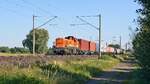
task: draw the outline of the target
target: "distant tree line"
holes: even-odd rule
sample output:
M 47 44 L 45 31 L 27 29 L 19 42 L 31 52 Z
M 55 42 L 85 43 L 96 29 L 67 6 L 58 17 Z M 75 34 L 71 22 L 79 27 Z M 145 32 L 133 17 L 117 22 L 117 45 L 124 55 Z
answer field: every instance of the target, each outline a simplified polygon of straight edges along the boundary
M 49 48 L 48 50 L 48 45 L 47 47 L 49 36 L 48 31 L 44 29 L 40 28 L 41 29 L 37 28 L 35 30 L 34 28 L 35 34 L 35 50 L 36 54 L 53 54 L 53 52 L 52 48 Z M 33 30 L 31 30 L 26 36 L 26 37 L 22 42 L 23 47 L 17 47 L 11 48 L 3 46 L 4 47 L 0 47 L 0 52 L 3 53 L 32 53 L 33 51 Z
M 29 49 L 21 47 L 17 47 L 11 48 L 3 46 L 1 47 L 0 48 L 0 52 L 3 53 L 30 53 Z

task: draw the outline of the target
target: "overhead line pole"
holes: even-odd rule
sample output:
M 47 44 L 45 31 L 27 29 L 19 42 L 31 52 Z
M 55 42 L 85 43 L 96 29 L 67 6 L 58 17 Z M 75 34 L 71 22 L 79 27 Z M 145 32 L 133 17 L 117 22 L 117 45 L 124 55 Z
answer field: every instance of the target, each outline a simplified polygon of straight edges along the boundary
M 38 17 L 34 15 L 33 16 L 33 49 L 32 47 L 33 51 L 33 55 L 35 55 L 35 26 L 34 28 L 35 24 L 35 17 Z
M 99 15 L 99 55 L 98 59 L 100 59 L 102 57 L 101 54 L 101 15 L 99 13 L 98 17 Z
M 56 18 L 58 17 L 56 16 L 55 16 L 51 19 L 50 19 L 44 23 L 37 27 L 35 27 L 35 17 L 38 17 L 34 15 L 33 14 L 32 20 L 33 18 L 33 49 L 32 47 L 33 51 L 33 57 L 35 54 L 35 37 L 36 39 L 35 34 L 35 29 L 38 28 L 39 28 L 45 25 Z
M 120 35 L 119 39 L 120 37 L 120 50 L 122 47 L 122 37 Z
M 99 32 L 99 54 L 98 58 L 99 60 L 102 56 L 101 55 L 101 14 L 94 16 L 77 16 L 78 19 L 85 23 L 98 30 Z M 80 17 L 98 17 L 99 18 L 98 22 L 99 26 L 97 27 L 94 25 L 83 19 Z M 75 25 L 75 24 L 74 23 L 74 25 Z

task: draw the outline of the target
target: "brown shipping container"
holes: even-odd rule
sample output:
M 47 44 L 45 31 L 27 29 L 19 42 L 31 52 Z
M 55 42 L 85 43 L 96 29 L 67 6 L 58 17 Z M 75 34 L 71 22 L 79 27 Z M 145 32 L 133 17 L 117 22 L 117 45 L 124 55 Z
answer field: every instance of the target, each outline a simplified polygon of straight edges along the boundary
M 79 48 L 84 51 L 89 51 L 89 41 L 81 39 L 77 40 L 79 41 Z
M 94 42 L 90 42 L 90 45 L 88 46 L 90 46 L 89 50 L 92 51 L 96 51 L 96 43 Z

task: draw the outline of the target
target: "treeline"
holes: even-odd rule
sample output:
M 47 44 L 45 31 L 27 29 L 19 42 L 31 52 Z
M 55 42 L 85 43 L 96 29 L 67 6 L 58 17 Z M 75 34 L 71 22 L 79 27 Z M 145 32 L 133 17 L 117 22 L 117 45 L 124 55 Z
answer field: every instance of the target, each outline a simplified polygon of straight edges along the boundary
M 0 48 L 0 52 L 3 53 L 30 53 L 29 49 L 21 47 L 17 47 L 11 48 L 3 46 L 1 47 Z
M 1 46 L 0 49 L 0 53 L 19 53 L 23 54 L 32 53 L 28 48 L 21 47 L 17 47 L 11 48 L 5 46 Z M 43 54 L 51 55 L 55 54 L 53 53 L 53 49 L 51 48 L 47 49 L 47 51 Z

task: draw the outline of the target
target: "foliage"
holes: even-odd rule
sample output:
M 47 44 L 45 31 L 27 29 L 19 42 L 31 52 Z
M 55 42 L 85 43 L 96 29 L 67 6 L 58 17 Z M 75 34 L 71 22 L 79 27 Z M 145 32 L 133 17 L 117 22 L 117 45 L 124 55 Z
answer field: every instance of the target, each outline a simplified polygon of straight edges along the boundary
M 132 73 L 131 73 L 129 78 L 130 80 L 125 81 L 125 84 L 150 84 L 150 81 L 145 79 L 141 79 L 142 74 L 141 73 L 142 70 L 140 69 L 136 69 L 138 70 L 133 70 Z
M 32 77 L 28 77 L 24 75 L 18 75 L 16 76 L 6 76 L 4 79 L 4 76 L 0 76 L 0 84 L 45 84 L 43 82 Z
M 3 53 L 29 53 L 29 50 L 25 48 L 19 47 L 10 48 L 8 47 L 0 47 L 0 52 Z
M 118 44 L 110 44 L 107 46 L 112 47 L 118 49 L 120 48 L 120 45 Z
M 24 48 L 20 47 L 13 47 L 15 48 L 10 48 L 10 52 L 13 53 L 29 53 L 29 49 Z
M 9 53 L 10 51 L 9 47 L 0 47 L 0 52 L 5 53 Z
M 49 48 L 47 52 L 47 55 L 54 55 L 53 48 Z
M 48 31 L 44 29 L 35 29 L 35 52 L 38 53 L 45 53 L 48 49 L 47 45 L 49 37 Z M 25 40 L 22 41 L 23 46 L 28 48 L 30 51 L 31 53 L 33 50 L 33 30 L 31 30 L 28 35 L 27 35 Z
M 150 57 L 150 37 L 149 39 L 150 35 L 150 0 L 136 0 L 136 2 L 138 2 L 142 7 L 142 8 L 137 10 L 137 13 L 141 14 L 140 15 L 137 21 L 138 21 L 139 26 L 138 27 L 140 28 L 136 28 L 139 30 L 136 33 L 136 35 L 133 41 L 133 47 L 134 51 L 133 55 L 135 56 L 138 61 L 139 64 L 142 69 L 141 71 L 142 75 L 141 77 L 144 79 L 150 80 L 150 61 L 149 63 Z

